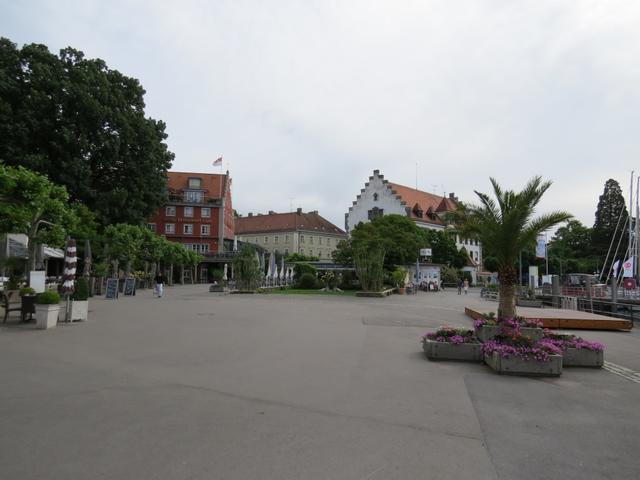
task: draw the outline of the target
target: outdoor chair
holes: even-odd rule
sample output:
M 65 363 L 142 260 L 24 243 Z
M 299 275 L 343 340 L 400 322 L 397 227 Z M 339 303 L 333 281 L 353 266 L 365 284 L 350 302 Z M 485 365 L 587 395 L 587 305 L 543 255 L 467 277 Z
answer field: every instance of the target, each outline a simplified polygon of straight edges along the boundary
M 22 312 L 22 300 L 20 296 L 18 291 L 8 291 L 0 292 L 0 303 L 4 309 L 4 316 L 3 323 L 6 323 L 8 317 L 10 312 L 15 311 Z

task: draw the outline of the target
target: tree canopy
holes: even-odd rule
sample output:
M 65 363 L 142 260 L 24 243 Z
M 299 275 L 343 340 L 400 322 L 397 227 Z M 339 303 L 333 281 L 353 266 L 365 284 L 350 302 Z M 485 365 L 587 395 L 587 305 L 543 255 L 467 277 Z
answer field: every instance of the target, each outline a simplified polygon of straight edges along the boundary
M 600 197 L 595 215 L 595 220 L 592 232 L 592 247 L 594 252 L 604 260 L 611 244 L 613 243 L 613 250 L 608 262 L 604 268 L 605 272 L 615 260 L 613 254 L 619 242 L 618 258 L 625 257 L 628 246 L 628 232 L 626 228 L 628 219 L 628 212 L 622 192 L 619 183 L 612 179 L 608 179 L 605 184 L 603 193 Z
M 82 52 L 71 48 L 62 49 L 56 57 L 44 45 L 30 44 L 19 48 L 6 38 L 0 38 L 0 161 L 13 166 L 21 166 L 46 175 L 54 182 L 66 187 L 71 200 L 80 200 L 96 214 L 101 224 L 129 223 L 140 224 L 155 212 L 164 200 L 167 171 L 174 157 L 164 142 L 167 137 L 164 123 L 145 116 L 144 90 L 138 81 L 110 68 L 101 59 L 87 59 Z

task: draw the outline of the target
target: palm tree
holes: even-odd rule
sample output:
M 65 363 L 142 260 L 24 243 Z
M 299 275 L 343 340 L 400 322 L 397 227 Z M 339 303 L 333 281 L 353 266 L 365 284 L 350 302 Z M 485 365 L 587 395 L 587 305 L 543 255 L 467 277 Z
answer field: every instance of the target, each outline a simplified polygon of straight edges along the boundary
M 516 192 L 510 190 L 504 191 L 493 177 L 491 180 L 495 200 L 486 194 L 475 191 L 480 200 L 481 205 L 462 205 L 453 215 L 453 219 L 461 235 L 467 238 L 477 238 L 486 249 L 490 250 L 497 263 L 500 286 L 498 320 L 514 318 L 516 313 L 516 304 L 515 286 L 519 283 L 516 266 L 519 254 L 524 248 L 535 244 L 538 235 L 560 223 L 569 220 L 573 216 L 566 212 L 558 211 L 533 218 L 535 210 L 543 195 L 551 185 L 551 181 L 543 181 L 539 175 L 530 180 L 522 191 Z

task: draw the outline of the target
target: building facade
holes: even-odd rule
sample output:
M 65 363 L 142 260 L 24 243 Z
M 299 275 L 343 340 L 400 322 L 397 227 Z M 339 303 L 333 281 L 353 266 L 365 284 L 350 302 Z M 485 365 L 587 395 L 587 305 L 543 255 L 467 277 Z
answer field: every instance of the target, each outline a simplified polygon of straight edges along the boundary
M 455 209 L 458 203 L 457 197 L 452 193 L 447 197 L 440 196 L 391 182 L 385 179 L 376 169 L 345 215 L 345 228 L 348 233 L 358 224 L 362 222 L 367 222 L 379 216 L 391 214 L 396 214 L 406 216 L 412 219 L 418 227 L 449 232 L 459 249 L 464 248 L 469 255 L 472 264 L 476 270 L 482 264 L 482 248 L 478 241 L 462 238 L 446 223 L 444 217 L 446 213 Z
M 303 255 L 318 257 L 322 260 L 330 260 L 338 242 L 347 238 L 346 233 L 321 216 L 315 211 L 305 213 L 299 208 L 296 212 L 284 213 L 276 213 L 271 211 L 267 214 L 255 214 L 250 213 L 245 217 L 235 218 L 235 231 L 238 241 L 254 244 L 264 248 L 266 252 L 287 255 L 295 253 Z
M 234 229 L 234 222 L 231 191 L 231 179 L 228 172 L 224 174 L 217 174 L 182 172 L 167 172 L 168 201 L 148 223 L 150 229 L 171 241 L 181 243 L 188 249 L 201 254 L 230 251 L 233 247 Z

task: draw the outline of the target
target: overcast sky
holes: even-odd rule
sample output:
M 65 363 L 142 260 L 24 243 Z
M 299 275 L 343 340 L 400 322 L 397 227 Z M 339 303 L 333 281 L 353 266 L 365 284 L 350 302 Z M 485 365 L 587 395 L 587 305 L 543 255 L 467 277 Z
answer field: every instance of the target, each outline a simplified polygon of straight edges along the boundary
M 54 52 L 68 45 L 105 60 L 110 67 L 140 80 L 146 90 L 147 115 L 167 122 L 168 146 L 176 155 L 173 170 L 218 172 L 210 163 L 222 153 L 234 180 L 233 203 L 238 212 L 289 211 L 290 205 L 318 212 L 342 228 L 345 213 L 375 168 L 393 182 L 414 186 L 417 178 L 418 188 L 439 194 L 453 192 L 463 200 L 474 200 L 473 190 L 488 191 L 490 175 L 508 188 L 519 188 L 533 175 L 540 174 L 554 183 L 540 210 L 566 209 L 589 226 L 606 179 L 618 179 L 627 195 L 630 171 L 640 166 L 640 0 L 602 0 L 278 1 L 19 1 L 0 0 L 0 34 L 19 44 L 44 43 Z

